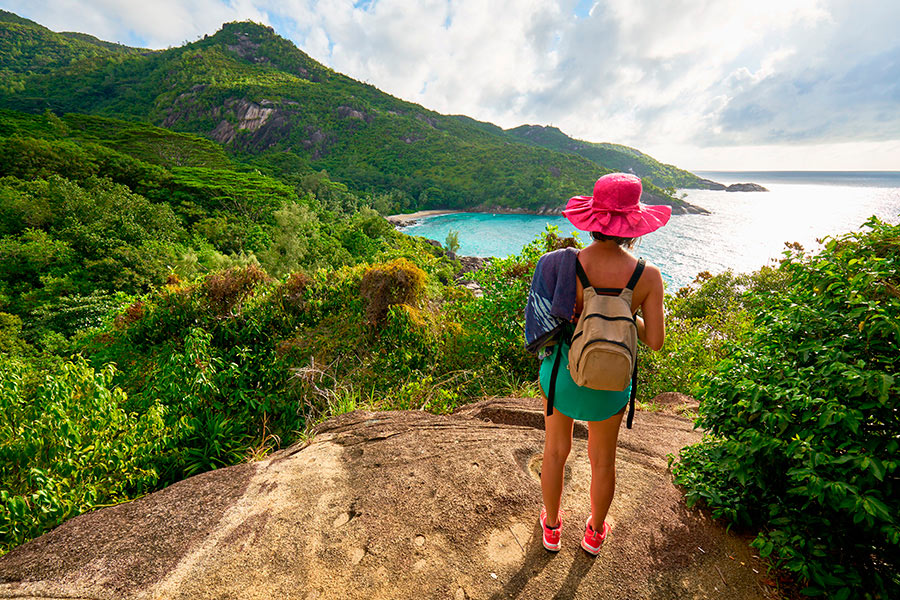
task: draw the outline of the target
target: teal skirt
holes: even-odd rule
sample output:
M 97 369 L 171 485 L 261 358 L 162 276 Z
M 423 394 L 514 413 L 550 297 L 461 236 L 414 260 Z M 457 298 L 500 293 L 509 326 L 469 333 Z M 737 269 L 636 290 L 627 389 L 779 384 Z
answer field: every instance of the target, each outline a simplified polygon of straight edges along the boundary
M 603 421 L 622 411 L 629 401 L 632 383 L 623 391 L 596 390 L 578 385 L 572 379 L 568 369 L 568 359 L 569 345 L 563 344 L 560 350 L 562 354 L 557 377 L 553 408 L 574 419 L 586 421 Z M 543 359 L 540 366 L 540 386 L 547 397 L 555 355 L 558 349 L 554 348 L 551 354 Z

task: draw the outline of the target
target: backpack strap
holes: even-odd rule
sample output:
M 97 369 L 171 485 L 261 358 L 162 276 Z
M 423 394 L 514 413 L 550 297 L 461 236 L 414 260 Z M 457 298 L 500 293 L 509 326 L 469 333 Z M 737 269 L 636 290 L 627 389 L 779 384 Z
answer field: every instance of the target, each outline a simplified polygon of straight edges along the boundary
M 558 331 L 556 345 L 553 351 L 555 355 L 554 362 L 549 383 L 549 388 L 546 392 L 547 398 L 547 416 L 551 416 L 553 412 L 553 407 L 556 391 L 556 386 L 557 378 L 560 367 L 563 351 L 562 347 L 564 343 L 570 346 L 574 328 L 570 322 L 564 322 Z
M 638 360 L 638 352 L 635 352 L 631 386 L 631 390 L 629 404 L 629 408 L 626 425 L 628 429 L 632 428 L 633 419 L 635 411 L 635 407 L 637 388 Z M 645 265 L 644 259 L 640 258 L 628 283 L 625 289 L 633 290 L 643 272 Z
M 557 377 L 560 366 L 562 353 L 561 348 L 562 344 L 562 340 L 558 340 L 554 350 L 555 356 L 549 384 L 549 390 L 547 390 L 547 417 L 551 416 L 553 412 L 553 406 L 555 397 Z
M 640 278 L 645 267 L 645 262 L 643 258 L 640 258 L 638 261 L 636 266 L 627 285 L 626 284 L 626 289 L 634 290 L 634 287 L 637 283 Z
M 579 260 L 576 256 L 576 273 L 584 289 L 592 287 L 588 278 Z
M 634 363 L 631 386 L 631 390 L 629 404 L 629 408 L 626 425 L 628 429 L 632 428 L 633 419 L 635 411 L 635 405 L 637 389 L 637 352 L 634 358 Z
M 641 276 L 645 267 L 645 262 L 643 258 L 640 258 L 637 263 L 629 281 L 624 289 L 629 289 L 633 291 L 634 287 L 637 283 Z M 593 287 L 590 282 L 578 258 L 576 256 L 576 273 L 584 289 Z M 597 292 L 607 293 L 619 292 L 623 290 L 616 288 L 596 288 Z

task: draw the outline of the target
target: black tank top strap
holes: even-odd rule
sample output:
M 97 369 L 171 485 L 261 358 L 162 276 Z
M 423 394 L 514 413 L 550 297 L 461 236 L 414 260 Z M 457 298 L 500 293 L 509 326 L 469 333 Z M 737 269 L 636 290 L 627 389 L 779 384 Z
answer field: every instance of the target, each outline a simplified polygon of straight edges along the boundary
M 640 278 L 645 267 L 645 262 L 643 258 L 640 258 L 638 261 L 636 266 L 627 285 L 626 284 L 626 289 L 634 290 L 634 286 L 636 285 Z

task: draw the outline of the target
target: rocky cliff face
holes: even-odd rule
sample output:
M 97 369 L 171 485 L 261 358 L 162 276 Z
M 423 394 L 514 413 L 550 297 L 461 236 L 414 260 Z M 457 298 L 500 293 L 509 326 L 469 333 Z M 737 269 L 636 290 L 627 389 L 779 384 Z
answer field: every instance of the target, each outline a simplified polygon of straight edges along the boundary
M 227 144 L 233 141 L 237 131 L 243 130 L 254 132 L 261 128 L 275 112 L 271 102 L 264 100 L 258 104 L 244 99 L 231 99 L 225 103 L 222 111 L 233 119 L 236 123 L 223 119 L 209 134 L 211 138 L 222 144 Z
M 597 558 L 588 557 L 578 546 L 589 507 L 589 472 L 584 427 L 579 425 L 565 478 L 563 549 L 556 555 L 543 550 L 538 523 L 543 419 L 538 401 L 508 399 L 480 402 L 446 418 L 421 412 L 355 412 L 325 422 L 310 443 L 291 447 L 263 461 L 210 472 L 175 484 L 140 500 L 82 515 L 0 558 L 0 598 L 185 599 L 257 598 L 275 599 L 350 598 L 530 598 L 765 599 L 759 565 L 744 541 L 698 512 L 688 510 L 666 471 L 666 454 L 700 438 L 687 419 L 659 413 L 639 413 L 634 429 L 621 432 L 617 495 L 609 517 L 613 532 Z

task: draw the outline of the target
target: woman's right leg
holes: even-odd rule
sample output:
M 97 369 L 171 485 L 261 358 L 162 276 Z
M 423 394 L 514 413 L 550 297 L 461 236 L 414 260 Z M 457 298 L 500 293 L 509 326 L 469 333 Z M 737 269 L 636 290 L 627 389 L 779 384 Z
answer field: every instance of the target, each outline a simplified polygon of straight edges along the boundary
M 559 512 L 563 487 L 565 462 L 571 449 L 574 423 L 573 419 L 554 409 L 552 416 L 546 416 L 546 405 L 548 400 L 544 397 L 545 441 L 541 472 L 541 482 L 543 499 L 547 514 L 546 524 L 554 528 L 559 522 Z
M 589 435 L 588 442 L 588 453 L 591 466 L 591 486 L 590 490 L 592 515 L 591 524 L 592 528 L 598 532 L 602 531 L 602 525 L 606 517 L 614 495 L 616 474 L 615 465 L 618 433 L 624 413 L 624 409 L 615 415 L 603 421 L 588 422 Z

